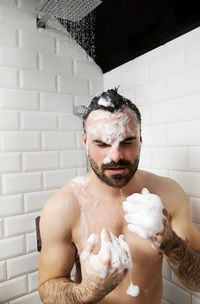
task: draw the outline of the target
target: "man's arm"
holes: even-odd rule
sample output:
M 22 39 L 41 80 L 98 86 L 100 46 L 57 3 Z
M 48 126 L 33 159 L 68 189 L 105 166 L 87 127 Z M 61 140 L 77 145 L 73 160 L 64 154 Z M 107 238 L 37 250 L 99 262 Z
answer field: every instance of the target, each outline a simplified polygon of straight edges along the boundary
M 200 233 L 192 221 L 190 209 L 190 203 L 183 190 L 175 181 L 169 179 L 169 188 L 164 197 L 165 201 L 167 195 L 168 204 L 165 205 L 168 210 L 164 210 L 164 214 L 167 216 L 164 224 L 164 230 L 158 238 L 161 244 L 160 248 L 164 254 L 171 268 L 180 280 L 188 289 L 199 292 L 200 290 Z
M 191 218 L 189 202 L 184 192 L 176 182 L 170 179 L 162 179 L 163 183 L 157 183 L 158 189 L 157 194 L 160 196 L 154 195 L 143 189 L 141 194 L 134 194 L 127 199 L 129 200 L 124 202 L 124 209 L 127 213 L 125 218 L 129 225 L 128 226 L 129 230 L 135 232 L 140 236 L 151 240 L 155 246 L 163 252 L 169 264 L 180 280 L 187 288 L 200 292 L 200 232 L 198 231 L 193 223 Z M 142 224 L 135 227 L 135 208 L 136 202 L 140 201 L 141 215 L 142 215 L 143 209 L 142 204 L 146 201 L 149 205 L 151 198 L 154 202 L 158 201 L 159 196 L 161 197 L 165 208 L 163 213 L 167 216 L 164 222 L 164 229 L 160 230 L 155 234 L 150 234 L 155 223 L 152 221 L 153 226 L 148 229 L 147 226 Z M 159 221 L 163 221 L 162 216 Z
M 161 244 L 160 248 L 164 254 L 166 259 L 170 266 L 177 276 L 182 283 L 189 289 L 200 293 L 200 248 L 198 248 L 200 245 L 200 233 L 196 229 L 192 222 L 188 221 L 184 224 L 188 227 L 189 237 L 184 240 L 177 235 L 173 230 L 171 226 L 169 215 L 166 220 L 165 227 L 165 236 L 164 240 Z M 197 250 L 193 249 L 193 247 L 199 249 Z
M 46 304 L 62 304 L 96 303 L 95 293 L 94 290 L 90 290 L 90 284 L 77 284 L 70 279 L 70 274 L 75 260 L 76 250 L 74 243 L 72 241 L 72 229 L 79 215 L 79 210 L 69 188 L 58 192 L 51 198 L 49 200 L 44 206 L 40 220 L 40 228 L 42 243 L 42 248 L 40 256 L 39 269 L 40 284 L 39 289 L 39 293 L 42 301 Z
M 39 289 L 41 299 L 43 303 L 48 304 L 75 304 L 92 303 L 96 303 L 100 300 L 102 299 L 102 290 L 101 293 L 98 290 L 95 295 L 93 286 L 88 283 L 87 286 L 82 286 L 81 284 L 77 284 L 67 278 L 57 278 L 49 280 L 40 286 L 40 291 Z
M 79 207 L 73 201 L 73 197 L 70 197 L 70 193 L 64 193 L 60 191 L 47 202 L 43 210 L 40 220 L 40 227 L 42 243 L 42 248 L 40 257 L 39 270 L 40 283 L 39 292 L 42 302 L 46 304 L 69 304 L 97 303 L 116 287 L 119 284 L 126 274 L 119 263 L 119 267 L 113 267 L 111 263 L 110 259 L 100 262 L 107 275 L 104 277 L 97 275 L 91 257 L 97 244 L 89 238 L 86 247 L 83 251 L 83 259 L 81 253 L 82 282 L 78 283 L 73 282 L 70 278 L 70 274 L 75 260 L 76 250 L 74 243 L 72 241 L 72 231 L 76 222 L 80 215 Z M 104 237 L 109 239 L 109 235 Z

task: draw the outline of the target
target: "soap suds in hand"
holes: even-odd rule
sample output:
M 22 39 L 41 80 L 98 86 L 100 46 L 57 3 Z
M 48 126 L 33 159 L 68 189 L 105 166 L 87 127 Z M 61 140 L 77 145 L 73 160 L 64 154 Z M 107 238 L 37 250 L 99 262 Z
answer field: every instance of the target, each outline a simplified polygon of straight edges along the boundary
M 110 241 L 107 237 L 108 233 L 104 227 L 101 232 L 101 247 L 98 254 L 94 254 L 87 251 L 87 249 L 84 249 L 81 255 L 82 260 L 89 258 L 90 265 L 93 267 L 87 268 L 87 272 L 93 275 L 98 276 L 105 280 L 109 272 L 109 268 L 102 263 L 110 258 L 112 267 L 117 268 L 122 272 L 126 269 L 128 269 L 130 276 L 130 281 L 131 279 L 130 285 L 127 291 L 127 294 L 134 297 L 139 294 L 139 287 L 133 284 L 131 277 L 132 264 L 132 260 L 129 247 L 127 243 L 124 239 L 123 235 L 121 235 L 117 238 L 114 234 L 110 233 Z M 88 241 L 96 245 L 98 241 L 98 235 L 93 234 L 89 236 Z
M 161 233 L 164 228 L 163 222 L 165 217 L 163 213 L 163 205 L 160 197 L 156 195 L 151 193 L 144 187 L 141 194 L 137 193 L 132 194 L 131 196 L 127 197 L 126 201 L 123 202 L 123 209 L 127 212 L 125 218 L 128 223 L 128 229 L 133 232 L 142 237 L 149 240 L 153 240 L 157 233 Z M 156 246 L 159 247 L 159 243 L 155 243 Z

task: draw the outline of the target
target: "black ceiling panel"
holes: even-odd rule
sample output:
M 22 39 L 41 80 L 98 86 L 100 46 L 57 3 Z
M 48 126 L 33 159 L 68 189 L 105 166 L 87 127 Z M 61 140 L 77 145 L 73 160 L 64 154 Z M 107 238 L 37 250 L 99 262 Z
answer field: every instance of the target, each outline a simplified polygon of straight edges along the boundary
M 200 1 L 171 1 L 173 0 L 164 1 L 124 0 L 104 0 L 100 6 L 96 10 L 96 27 L 95 42 L 96 54 L 95 61 L 100 66 L 104 73 L 109 71 L 147 52 L 185 33 L 199 26 L 200 26 Z

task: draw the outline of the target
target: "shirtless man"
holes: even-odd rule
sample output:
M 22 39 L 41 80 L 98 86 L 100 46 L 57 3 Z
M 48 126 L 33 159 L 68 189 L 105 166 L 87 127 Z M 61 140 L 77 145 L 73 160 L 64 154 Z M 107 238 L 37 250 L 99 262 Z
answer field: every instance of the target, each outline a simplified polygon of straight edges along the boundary
M 160 304 L 162 295 L 162 277 L 161 273 L 163 256 L 164 254 L 171 267 L 184 285 L 192 290 L 200 292 L 200 234 L 192 222 L 190 212 L 189 202 L 181 187 L 173 180 L 144 171 L 138 170 L 138 165 L 142 140 L 141 131 L 141 116 L 135 105 L 117 93 L 115 88 L 93 98 L 83 117 L 84 128 L 83 137 L 84 144 L 88 154 L 92 170 L 83 177 L 76 178 L 63 187 L 52 197 L 48 200 L 43 209 L 40 222 L 42 245 L 39 268 L 40 284 L 39 293 L 44 304 L 71 304 L 90 303 L 113 304 Z M 151 200 L 156 203 L 161 200 L 163 205 L 161 219 L 162 228 L 150 235 L 144 219 L 135 226 L 136 220 L 134 210 L 136 204 L 143 210 L 142 204 Z M 71 279 L 70 274 L 77 256 L 80 256 L 81 275 Z M 135 293 L 134 297 L 126 293 L 130 283 L 130 276 L 134 284 L 139 286 L 139 293 Z M 128 263 L 130 256 L 134 264 L 131 270 Z M 130 210 L 127 206 L 126 197 L 130 197 Z M 130 270 L 130 275 L 126 271 Z M 115 264 L 113 261 L 115 255 Z

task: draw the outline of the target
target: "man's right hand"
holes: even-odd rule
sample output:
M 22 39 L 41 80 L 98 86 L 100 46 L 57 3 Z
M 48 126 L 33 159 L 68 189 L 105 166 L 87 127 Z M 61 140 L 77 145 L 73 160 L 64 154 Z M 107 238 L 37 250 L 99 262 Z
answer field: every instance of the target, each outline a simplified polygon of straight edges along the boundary
M 98 235 L 93 234 L 88 238 L 86 247 L 82 252 L 80 257 L 82 272 L 82 280 L 81 285 L 88 290 L 88 286 L 91 292 L 91 298 L 100 300 L 107 294 L 111 292 L 115 287 L 117 287 L 124 278 L 128 270 L 132 267 L 132 262 L 129 250 L 128 244 L 124 241 L 123 236 L 116 237 L 105 229 L 103 229 L 101 233 L 101 247 L 98 254 L 93 253 L 98 241 Z

